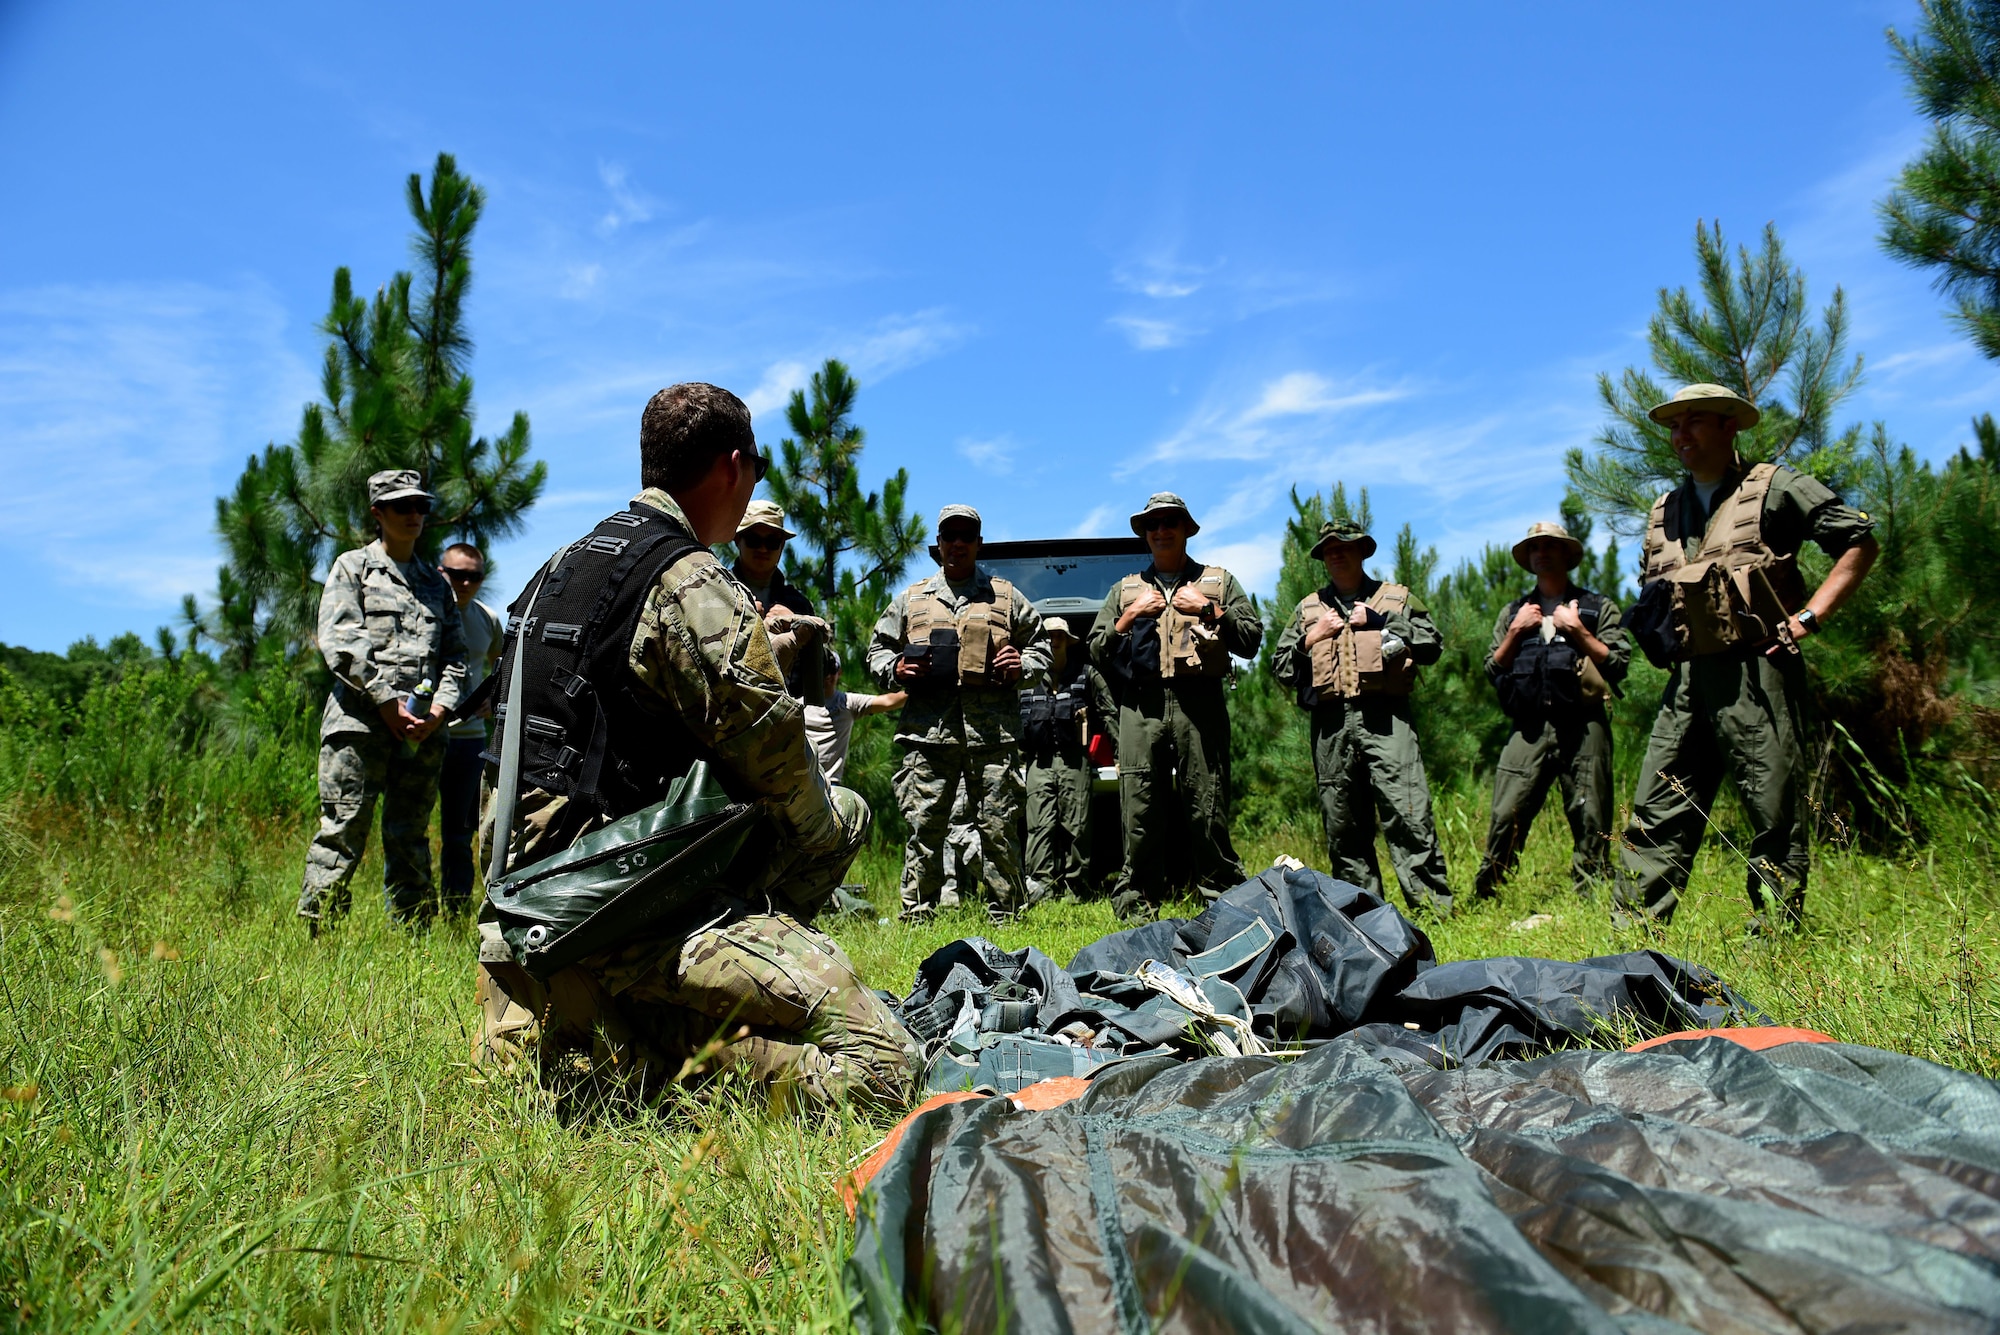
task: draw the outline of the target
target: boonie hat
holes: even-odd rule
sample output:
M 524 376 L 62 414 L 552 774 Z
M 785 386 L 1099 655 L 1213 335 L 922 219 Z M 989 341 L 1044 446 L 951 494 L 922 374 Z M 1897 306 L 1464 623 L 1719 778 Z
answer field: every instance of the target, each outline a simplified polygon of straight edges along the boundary
M 1131 516 L 1131 526 L 1135 535 L 1143 537 L 1145 530 L 1142 522 L 1147 515 L 1162 511 L 1178 511 L 1186 521 L 1187 535 L 1191 537 L 1199 533 L 1200 528 L 1182 498 L 1173 492 L 1159 492 L 1151 495 L 1143 509 Z
M 1523 539 L 1515 544 L 1512 549 L 1513 560 L 1524 569 L 1531 569 L 1528 558 L 1528 548 L 1534 542 L 1541 539 L 1553 539 L 1567 547 L 1566 569 L 1575 569 L 1582 559 L 1583 543 L 1571 535 L 1561 523 L 1543 521 L 1532 524 Z
M 1308 554 L 1311 559 L 1319 559 L 1325 547 L 1331 543 L 1352 543 L 1360 546 L 1363 559 L 1370 557 L 1378 550 L 1376 540 L 1357 524 L 1350 521 L 1338 521 L 1330 520 L 1322 523 L 1316 543 Z
M 763 527 L 775 530 L 788 539 L 797 535 L 786 527 L 786 517 L 781 509 L 775 502 L 768 500 L 753 500 L 747 508 L 737 530 L 739 535 L 752 528 Z
M 1071 640 L 1080 639 L 1067 618 L 1052 615 L 1043 618 L 1044 629 L 1050 636 L 1059 635 Z
M 415 469 L 393 469 L 376 472 L 369 477 L 367 485 L 370 506 L 374 507 L 391 501 L 409 498 L 420 498 L 435 504 L 436 497 L 424 488 L 422 477 Z
M 1755 426 L 1761 416 L 1759 409 L 1751 402 L 1726 387 L 1712 383 L 1698 382 L 1686 386 L 1667 401 L 1652 408 L 1648 415 L 1655 422 L 1668 425 L 1676 418 L 1689 412 L 1700 411 L 1712 412 L 1733 420 L 1739 429 L 1748 429 Z

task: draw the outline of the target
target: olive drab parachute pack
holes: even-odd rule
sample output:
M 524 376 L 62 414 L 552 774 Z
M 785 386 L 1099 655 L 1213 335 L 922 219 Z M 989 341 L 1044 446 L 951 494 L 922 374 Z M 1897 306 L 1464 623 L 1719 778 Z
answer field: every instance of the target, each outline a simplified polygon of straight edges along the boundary
M 1140 618 L 1132 627 L 1132 666 L 1143 673 L 1155 673 L 1162 678 L 1227 676 L 1231 666 L 1230 655 L 1221 638 L 1219 629 L 1181 612 L 1168 597 L 1167 606 L 1155 617 Z M 1220 567 L 1206 566 L 1201 576 L 1184 587 L 1191 587 L 1220 608 L 1224 603 L 1226 574 Z M 1142 573 L 1126 575 L 1120 585 L 1120 607 L 1128 606 L 1150 587 Z
M 1691 530 L 1684 512 L 1685 487 L 1661 495 L 1650 512 L 1644 547 L 1646 563 L 1642 581 L 1649 587 L 1663 581 L 1668 592 L 1652 598 L 1669 601 L 1680 660 L 1788 639 L 1787 619 L 1806 599 L 1795 556 L 1779 556 L 1762 539 L 1762 513 L 1778 465 L 1764 463 L 1752 466 L 1710 519 L 1695 556 L 1687 557 L 1684 544 Z
M 1575 710 L 1586 700 L 1602 700 L 1612 692 L 1590 658 L 1561 635 L 1545 638 L 1539 631 L 1522 637 L 1510 667 L 1496 678 L 1495 687 L 1502 710 L 1516 721 L 1544 721 L 1553 715 Z M 1597 634 L 1604 603 L 1603 597 L 1587 590 L 1573 589 L 1571 595 L 1584 628 L 1592 634 Z M 1502 616 L 1507 623 L 1535 595 L 1531 592 L 1509 604 Z
M 1414 688 L 1417 672 L 1415 663 L 1408 653 L 1384 657 L 1382 629 L 1357 629 L 1343 619 L 1339 633 L 1312 646 L 1310 686 L 1316 698 L 1357 698 L 1368 695 L 1408 696 Z M 1408 611 L 1411 590 L 1400 584 L 1384 583 L 1363 603 L 1385 618 Z M 1329 607 L 1327 602 L 1317 590 L 1300 602 L 1299 611 L 1304 626 L 1309 629 Z
M 661 511 L 638 504 L 608 518 L 587 537 L 556 552 L 510 609 L 505 652 L 493 679 L 507 681 L 505 704 L 495 709 L 499 770 L 487 901 L 518 964 L 544 978 L 578 958 L 670 927 L 672 921 L 709 907 L 762 809 L 733 799 L 698 755 L 692 739 L 672 718 L 638 704 L 627 655 L 645 595 L 666 568 L 702 547 L 687 530 Z M 573 836 L 580 823 L 606 818 L 610 823 L 565 843 L 560 850 L 525 867 L 509 866 L 515 810 L 523 783 L 570 799 L 562 815 Z
M 909 646 L 931 646 L 932 655 L 955 645 L 956 661 L 955 673 L 949 661 L 932 661 L 931 670 L 935 682 L 963 687 L 989 687 L 1003 684 L 992 671 L 993 654 L 1011 643 L 1011 627 L 1018 594 L 1010 580 L 990 576 L 991 599 L 974 595 L 963 610 L 955 610 L 937 590 L 931 577 L 917 583 L 908 590 L 904 635 Z

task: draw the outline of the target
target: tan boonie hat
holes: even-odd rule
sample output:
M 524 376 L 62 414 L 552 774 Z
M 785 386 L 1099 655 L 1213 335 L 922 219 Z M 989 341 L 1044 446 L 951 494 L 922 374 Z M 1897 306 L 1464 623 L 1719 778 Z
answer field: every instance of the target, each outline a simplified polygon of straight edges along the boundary
M 1043 618 L 1044 631 L 1051 636 L 1060 635 L 1071 640 L 1076 640 L 1080 638 L 1072 627 L 1069 621 L 1065 617 L 1051 615 Z
M 1363 559 L 1370 557 L 1378 550 L 1376 540 L 1357 524 L 1347 521 L 1336 521 L 1328 520 L 1321 525 L 1317 541 L 1309 553 L 1310 558 L 1319 560 L 1325 547 L 1332 543 L 1352 543 L 1360 546 Z
M 1528 557 L 1528 550 L 1531 544 L 1540 539 L 1553 539 L 1567 547 L 1566 569 L 1575 569 L 1581 560 L 1584 548 L 1581 541 L 1570 535 L 1562 524 L 1544 521 L 1532 524 L 1523 539 L 1515 544 L 1512 549 L 1513 560 L 1524 569 L 1532 570 Z
M 747 508 L 737 530 L 739 535 L 753 528 L 762 527 L 773 529 L 788 539 L 797 536 L 786 525 L 786 518 L 780 507 L 770 500 L 753 500 Z
M 1135 535 L 1144 536 L 1143 520 L 1147 515 L 1161 511 L 1177 511 L 1185 518 L 1187 535 L 1191 537 L 1199 533 L 1200 528 L 1182 498 L 1171 491 L 1151 494 L 1143 510 L 1131 516 L 1131 526 Z
M 1702 382 L 1689 385 L 1679 391 L 1669 400 L 1652 408 L 1648 415 L 1655 423 L 1668 424 L 1681 415 L 1695 411 L 1711 412 L 1733 420 L 1739 429 L 1748 429 L 1755 426 L 1762 416 L 1756 406 L 1733 391 L 1721 385 Z
M 367 483 L 370 508 L 392 501 L 408 498 L 420 498 L 435 504 L 436 497 L 424 488 L 421 475 L 414 469 L 395 469 L 376 472 L 370 476 Z

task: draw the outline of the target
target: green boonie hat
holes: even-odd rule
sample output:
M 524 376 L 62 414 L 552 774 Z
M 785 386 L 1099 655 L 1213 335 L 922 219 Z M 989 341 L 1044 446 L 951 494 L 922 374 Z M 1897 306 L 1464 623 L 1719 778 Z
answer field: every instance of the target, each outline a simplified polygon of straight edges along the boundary
M 754 500 L 749 504 L 736 530 L 739 535 L 753 528 L 762 527 L 769 528 L 781 533 L 789 540 L 797 535 L 786 527 L 786 518 L 780 507 L 770 500 Z
M 1144 536 L 1143 520 L 1147 515 L 1161 511 L 1177 511 L 1186 519 L 1187 535 L 1191 537 L 1199 533 L 1200 528 L 1181 496 L 1171 492 L 1159 492 L 1151 495 L 1143 509 L 1131 516 L 1131 526 L 1135 535 Z
M 1669 400 L 1652 408 L 1648 415 L 1655 422 L 1668 425 L 1676 418 L 1689 412 L 1700 411 L 1712 412 L 1733 420 L 1740 430 L 1755 427 L 1761 416 L 1759 409 L 1751 402 L 1726 387 L 1712 383 L 1698 382 L 1684 387 Z
M 421 473 L 410 469 L 393 469 L 376 472 L 370 476 L 367 483 L 370 508 L 392 501 L 409 498 L 419 498 L 435 503 L 436 497 L 424 488 Z
M 1561 523 L 1543 521 L 1531 524 L 1525 537 L 1512 547 L 1513 558 L 1522 568 L 1531 570 L 1528 558 L 1528 549 L 1533 542 L 1542 539 L 1553 539 L 1563 544 L 1568 550 L 1566 569 L 1575 569 L 1582 559 L 1583 543 L 1571 535 Z
M 1377 551 L 1377 541 L 1358 525 L 1349 521 L 1336 521 L 1328 520 L 1321 525 L 1317 542 L 1308 554 L 1311 559 L 1319 559 L 1325 547 L 1331 543 L 1352 543 L 1360 546 L 1363 559 L 1370 557 Z

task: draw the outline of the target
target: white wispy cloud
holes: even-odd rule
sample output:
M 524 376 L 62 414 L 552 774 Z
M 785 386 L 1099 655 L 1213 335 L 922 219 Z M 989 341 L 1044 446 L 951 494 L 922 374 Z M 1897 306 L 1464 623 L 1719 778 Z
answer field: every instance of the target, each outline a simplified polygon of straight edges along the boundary
M 613 163 L 599 163 L 598 177 L 612 200 L 612 207 L 599 218 L 597 228 L 599 234 L 608 236 L 624 227 L 649 221 L 654 217 L 658 204 L 631 184 L 629 171 L 622 165 Z
M 0 466 L 10 482 L 0 495 L 0 547 L 10 548 L 12 569 L 47 571 L 59 584 L 87 591 L 95 601 L 129 608 L 135 618 L 212 584 L 219 555 L 212 529 L 215 497 L 230 485 L 243 458 L 296 429 L 300 405 L 316 395 L 315 377 L 286 341 L 287 316 L 270 292 L 256 285 L 224 288 L 190 282 L 47 287 L 0 294 Z
M 1118 534 L 1123 526 L 1120 522 L 1121 512 L 1111 503 L 1106 502 L 1095 506 L 1083 516 L 1067 535 L 1073 537 L 1094 537 Z
M 1230 386 L 1211 394 L 1181 427 L 1120 468 L 1121 476 L 1158 463 L 1223 460 L 1270 461 L 1287 458 L 1326 442 L 1334 419 L 1351 410 L 1394 402 L 1409 395 L 1407 386 L 1338 382 L 1312 371 L 1291 371 L 1257 382 L 1246 396 L 1243 386 Z
M 994 475 L 1005 475 L 1012 472 L 1015 447 L 1010 438 L 1003 437 L 983 439 L 962 438 L 956 445 L 956 452 L 980 471 Z
M 1110 317 L 1106 323 L 1122 332 L 1134 348 L 1144 351 L 1152 351 L 1180 346 L 1199 334 L 1200 330 L 1176 321 L 1156 317 L 1122 314 Z

